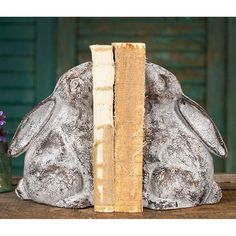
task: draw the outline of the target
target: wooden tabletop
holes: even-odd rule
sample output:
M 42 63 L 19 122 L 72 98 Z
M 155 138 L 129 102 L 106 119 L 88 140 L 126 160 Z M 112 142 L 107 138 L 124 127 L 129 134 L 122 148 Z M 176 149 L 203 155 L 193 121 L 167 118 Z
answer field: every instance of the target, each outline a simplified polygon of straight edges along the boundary
M 4 193 L 0 193 L 0 218 L 13 219 L 72 219 L 70 218 L 79 219 L 98 219 L 96 218 L 105 219 L 109 218 L 116 219 L 120 218 L 127 219 L 127 218 L 134 219 L 180 219 L 189 218 L 193 219 L 200 218 L 204 219 L 208 218 L 215 219 L 223 218 L 227 219 L 232 218 L 236 218 L 236 175 L 232 174 L 225 174 L 223 175 L 216 175 L 215 178 L 220 185 L 223 191 L 223 197 L 220 203 L 212 205 L 205 205 L 192 208 L 180 209 L 176 210 L 158 211 L 148 209 L 144 209 L 144 213 L 97 213 L 93 211 L 93 208 L 79 209 L 66 209 L 48 206 L 30 201 L 23 201 L 16 196 L 14 192 Z

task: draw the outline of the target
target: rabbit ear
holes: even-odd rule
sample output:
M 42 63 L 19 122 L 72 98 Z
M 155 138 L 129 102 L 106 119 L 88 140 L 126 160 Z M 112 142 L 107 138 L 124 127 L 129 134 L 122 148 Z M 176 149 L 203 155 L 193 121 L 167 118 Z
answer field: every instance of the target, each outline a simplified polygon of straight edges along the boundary
M 28 147 L 30 142 L 40 131 L 48 121 L 50 118 L 53 112 L 55 105 L 55 100 L 49 97 L 40 103 L 27 114 L 26 115 L 21 122 L 18 127 L 12 141 L 8 151 L 10 156 L 18 156 L 27 150 Z
M 213 121 L 204 109 L 198 104 L 186 96 L 184 95 L 178 100 L 177 104 L 177 106 L 179 113 L 183 118 L 185 122 L 200 138 L 208 148 L 209 150 L 210 151 L 218 156 L 222 157 L 226 157 L 227 155 L 227 149 L 221 136 L 219 131 Z

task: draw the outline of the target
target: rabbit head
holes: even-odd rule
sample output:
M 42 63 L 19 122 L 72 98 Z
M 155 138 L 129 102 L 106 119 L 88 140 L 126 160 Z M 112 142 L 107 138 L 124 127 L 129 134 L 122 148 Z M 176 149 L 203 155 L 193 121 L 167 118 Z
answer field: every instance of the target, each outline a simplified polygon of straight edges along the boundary
M 71 69 L 64 74 L 60 77 L 54 91 L 54 96 L 56 96 L 60 98 L 65 102 L 76 108 L 80 105 L 81 102 L 85 103 L 86 101 L 90 107 L 91 105 L 92 107 L 92 63 L 90 62 L 86 62 Z
M 222 137 L 217 127 L 211 118 L 203 108 L 198 104 L 194 101 L 187 97 L 182 91 L 180 83 L 177 79 L 173 74 L 162 67 L 151 63 L 146 63 L 146 96 L 150 99 L 156 100 L 157 104 L 166 105 L 170 108 L 167 109 L 175 109 L 179 117 L 203 142 L 208 148 L 210 152 L 214 153 L 216 155 L 223 157 L 227 157 L 227 149 Z M 152 109 L 147 106 L 148 110 Z
M 182 90 L 179 82 L 175 76 L 173 74 L 162 67 L 154 64 L 152 63 L 147 63 L 146 66 L 146 94 L 148 98 L 152 99 L 156 99 L 161 103 L 169 103 L 176 99 L 182 95 Z

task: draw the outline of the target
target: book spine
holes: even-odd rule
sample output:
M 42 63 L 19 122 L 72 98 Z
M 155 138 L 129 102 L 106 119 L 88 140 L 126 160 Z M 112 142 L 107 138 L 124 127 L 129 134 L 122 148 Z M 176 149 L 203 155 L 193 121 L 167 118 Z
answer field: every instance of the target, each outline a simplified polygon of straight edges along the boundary
M 114 74 L 114 63 L 112 46 L 104 45 L 92 45 L 90 47 L 92 54 L 92 59 L 93 65 L 92 69 L 93 79 L 93 109 L 94 131 L 93 161 L 94 189 L 94 210 L 98 212 L 110 212 L 114 211 L 114 132 L 113 109 L 113 96 Z
M 143 132 L 144 120 L 145 79 L 145 44 L 141 43 L 113 43 L 115 59 L 115 211 L 120 212 L 143 212 L 142 199 L 142 177 L 143 155 L 143 140 L 144 136 Z

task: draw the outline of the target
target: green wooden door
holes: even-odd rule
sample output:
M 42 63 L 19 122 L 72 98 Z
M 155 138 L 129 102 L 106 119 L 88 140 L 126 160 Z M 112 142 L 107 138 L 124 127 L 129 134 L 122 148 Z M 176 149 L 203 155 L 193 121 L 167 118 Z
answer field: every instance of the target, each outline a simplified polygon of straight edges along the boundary
M 53 31 L 53 19 L 47 18 L 0 18 L 0 110 L 4 111 L 7 117 L 7 122 L 5 128 L 9 133 L 8 136 L 8 143 L 11 139 L 19 123 L 25 114 L 38 102 L 50 94 L 53 86 L 52 81 L 54 77 L 53 70 L 54 55 L 53 57 L 54 50 L 52 48 L 54 44 Z M 12 160 L 12 170 L 14 175 L 21 175 L 23 170 L 23 165 L 24 159 L 22 154 L 22 156 Z
M 94 44 L 109 44 L 116 41 L 136 41 L 146 43 L 147 51 L 147 61 L 156 63 L 166 68 L 175 74 L 181 82 L 183 90 L 187 95 L 202 105 L 213 117 L 228 144 L 230 150 L 228 161 L 223 161 L 218 158 L 214 158 L 215 167 L 217 172 L 236 172 L 236 161 L 234 157 L 236 152 L 235 119 L 234 105 L 236 99 L 234 93 L 235 84 L 234 76 L 235 72 L 234 59 L 236 54 L 234 48 L 236 35 L 234 18 L 172 18 L 167 18 L 0 18 L 0 110 L 5 110 L 7 117 L 7 128 L 10 132 L 9 141 L 24 114 L 30 110 L 34 105 L 50 94 L 59 76 L 68 69 L 80 63 L 91 60 L 89 45 Z M 23 157 L 13 160 L 13 174 L 22 174 L 23 164 Z
M 90 52 L 88 48 L 90 44 L 104 44 L 116 41 L 136 41 L 146 43 L 147 53 L 147 61 L 156 63 L 166 68 L 176 74 L 176 75 L 181 81 L 183 88 L 187 95 L 188 95 L 201 104 L 205 106 L 206 90 L 206 57 L 206 37 L 207 33 L 206 28 L 206 18 L 79 18 L 77 21 L 77 47 L 78 63 L 89 60 L 91 60 Z

